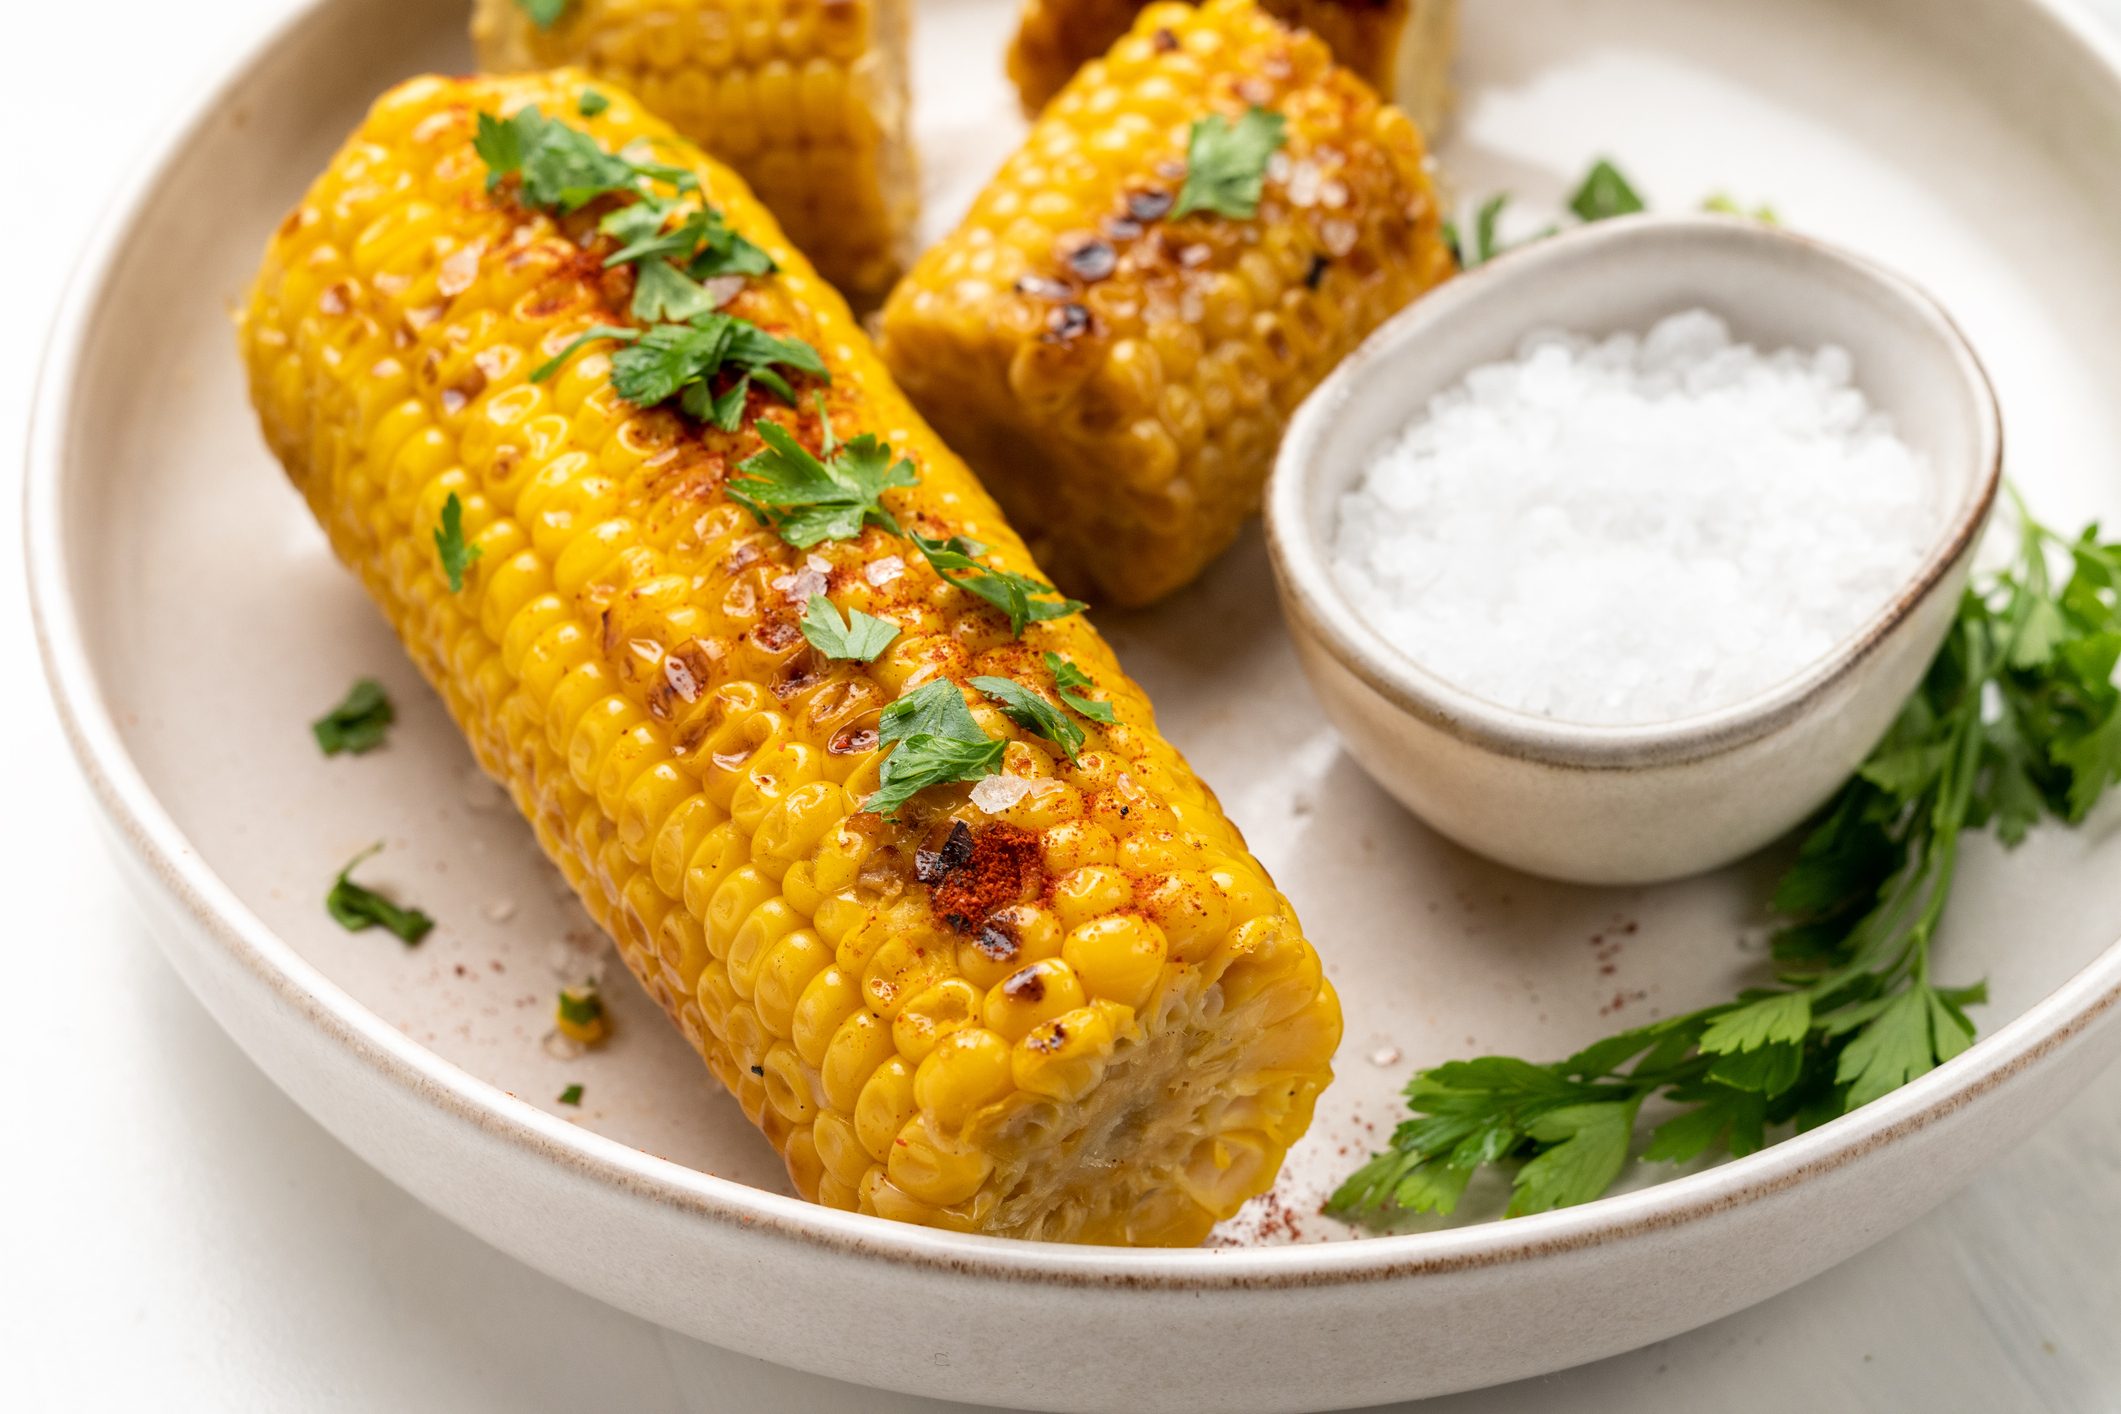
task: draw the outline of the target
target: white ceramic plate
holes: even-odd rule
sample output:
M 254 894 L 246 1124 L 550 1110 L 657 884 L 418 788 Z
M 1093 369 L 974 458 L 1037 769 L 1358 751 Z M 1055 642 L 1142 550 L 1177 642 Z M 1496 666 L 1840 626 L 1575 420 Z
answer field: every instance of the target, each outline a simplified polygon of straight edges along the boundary
M 426 0 L 320 0 L 230 68 L 124 193 L 63 311 L 37 413 L 27 514 L 34 596 L 56 693 L 115 839 L 173 961 L 221 1022 L 282 1086 L 350 1147 L 437 1209 L 547 1273 L 689 1334 L 804 1369 L 908 1391 L 1037 1408 L 1242 1411 L 1364 1404 L 1522 1377 L 1659 1339 L 1785 1289 L 1923 1212 L 2048 1113 L 2121 1047 L 2121 845 L 2112 818 L 2038 837 L 2011 859 L 1977 843 L 1940 953 L 1946 977 L 1991 979 L 1981 1045 L 1878 1105 L 1754 1157 L 1562 1213 L 1353 1242 L 1314 1212 L 1320 1192 L 1390 1128 L 1408 1068 L 1484 1049 L 1553 1057 L 1615 1026 L 1722 998 L 1759 963 L 1756 913 L 1773 861 L 1654 891 L 1602 892 L 1534 883 L 1440 843 L 1374 788 L 1321 722 L 1283 638 L 1256 534 L 1194 590 L 1151 614 L 1100 618 L 1182 744 L 1298 905 L 1348 1005 L 1341 1075 L 1277 1194 L 1195 1253 L 1050 1248 L 894 1226 L 790 1199 L 775 1160 L 639 994 L 616 987 L 618 1039 L 597 1055 L 562 1061 L 542 1048 L 559 947 L 594 943 L 521 825 L 470 779 L 471 758 L 257 442 L 226 322 L 268 232 L 379 89 L 419 69 L 466 67 L 459 7 Z M 2121 510 L 2121 185 L 2121 71 L 2113 52 L 2043 0 L 1476 0 L 1469 6 L 1460 123 L 1443 153 L 1465 193 L 1513 187 L 1533 221 L 1599 151 L 1616 155 L 1666 208 L 1725 189 L 1898 267 L 1942 296 L 1983 351 L 2003 395 L 2015 473 L 2057 524 Z M 922 7 L 919 91 L 933 230 L 946 225 L 1020 131 L 997 67 L 1012 8 L 1005 0 L 931 0 Z M 377 838 L 390 846 L 367 870 L 443 920 L 419 951 L 331 925 L 320 899 L 338 865 Z M 305 725 L 364 672 L 388 682 L 404 717 L 386 752 L 356 760 L 320 759 Z M 554 1103 L 570 1082 L 587 1088 L 580 1111 Z

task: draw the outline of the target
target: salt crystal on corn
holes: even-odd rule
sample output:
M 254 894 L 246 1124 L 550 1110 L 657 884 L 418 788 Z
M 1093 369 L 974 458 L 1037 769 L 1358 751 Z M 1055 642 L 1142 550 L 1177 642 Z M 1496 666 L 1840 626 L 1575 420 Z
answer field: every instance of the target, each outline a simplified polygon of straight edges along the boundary
M 1599 341 L 1551 330 L 1526 337 L 1515 360 L 1477 367 L 1378 452 L 1342 501 L 1333 547 L 1338 581 L 1354 605 L 1386 639 L 1439 676 L 1500 705 L 1575 723 L 1621 725 L 1670 721 L 1738 703 L 1794 675 L 1860 629 L 1910 582 L 1942 513 L 1930 468 L 1853 385 L 1852 358 L 1840 347 L 1765 353 L 1735 341 L 1717 316 L 1698 309 L 1667 317 L 1643 336 L 1621 333 Z

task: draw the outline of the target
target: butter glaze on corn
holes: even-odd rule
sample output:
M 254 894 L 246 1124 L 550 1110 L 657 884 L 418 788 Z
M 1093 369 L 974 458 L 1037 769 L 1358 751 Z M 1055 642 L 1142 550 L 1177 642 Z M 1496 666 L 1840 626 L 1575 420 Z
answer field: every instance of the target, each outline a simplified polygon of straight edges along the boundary
M 1457 44 L 1458 0 L 1262 0 L 1265 9 L 1288 24 L 1310 30 L 1326 41 L 1338 61 L 1407 113 L 1433 141 L 1449 109 L 1449 68 Z M 1128 32 L 1150 0 L 1024 0 L 1019 23 L 1006 63 L 1027 114 L 1035 115 L 1084 64 L 1097 57 Z
M 1106 58 L 1090 63 L 1048 107 L 955 232 L 923 255 L 882 311 L 880 347 L 900 385 L 1003 504 L 1062 587 L 1101 604 L 1143 605 L 1184 585 L 1229 544 L 1257 504 L 1284 426 L 1299 401 L 1378 324 L 1451 270 L 1419 135 L 1407 118 L 1333 63 L 1317 37 L 1288 30 L 1246 0 L 1152 6 Z M 1269 163 L 1263 198 L 1252 220 L 1202 213 L 1174 221 L 1166 215 L 1183 181 L 1190 125 L 1210 112 L 1234 119 L 1255 103 L 1286 117 L 1286 143 Z
M 476 0 L 472 32 L 482 68 L 507 73 L 574 65 L 632 92 L 650 110 L 738 172 L 804 254 L 859 307 L 878 302 L 911 258 L 918 191 L 908 92 L 909 0 L 572 0 L 551 30 L 539 30 L 515 0 Z
M 781 1154 L 800 1193 L 833 1206 L 956 1229 L 1083 1242 L 1189 1244 L 1270 1182 L 1310 1115 L 1340 1033 L 1339 1005 L 1293 915 L 1208 791 L 1156 730 L 1149 705 L 1080 616 L 1032 627 L 1024 638 L 881 531 L 796 552 L 723 495 L 722 477 L 760 442 L 627 405 L 610 389 L 608 353 L 590 350 L 542 385 L 526 375 L 578 331 L 624 310 L 627 282 L 581 248 L 597 208 L 558 224 L 488 192 L 471 140 L 477 111 L 572 113 L 584 75 L 413 81 L 387 94 L 272 241 L 240 334 L 265 437 L 463 729 L 638 977 Z M 980 486 L 902 399 L 844 306 L 729 171 L 701 158 L 621 91 L 584 126 L 612 150 L 642 137 L 699 174 L 707 197 L 784 272 L 751 282 L 731 311 L 817 346 L 833 372 L 827 403 L 840 436 L 873 430 L 918 464 L 922 483 L 889 502 L 909 528 L 970 533 L 1020 573 L 1036 567 Z M 879 775 L 875 728 L 882 706 L 920 682 L 990 673 L 1050 688 L 1039 654 L 1050 648 L 1089 672 L 1118 713 L 1072 764 L 979 698 L 972 711 L 1007 747 L 1006 770 L 1040 784 L 997 817 L 971 805 L 967 786 L 930 788 L 892 824 L 857 810 Z M 894 618 L 905 632 L 873 665 L 822 660 L 795 627 L 807 594 L 823 585 L 840 605 Z M 480 555 L 458 595 L 444 583 L 430 536 L 452 493 Z M 815 446 L 817 416 L 752 399 Z

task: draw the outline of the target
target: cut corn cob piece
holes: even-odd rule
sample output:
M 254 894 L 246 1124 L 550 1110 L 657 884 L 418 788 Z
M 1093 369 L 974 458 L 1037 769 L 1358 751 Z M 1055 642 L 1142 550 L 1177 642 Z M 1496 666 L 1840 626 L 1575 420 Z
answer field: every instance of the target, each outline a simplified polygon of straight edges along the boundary
M 630 91 L 654 112 L 738 172 L 817 268 L 860 308 L 882 298 L 910 258 L 918 195 L 908 93 L 909 0 L 570 0 L 550 29 L 536 26 L 516 0 L 477 0 L 472 31 L 482 68 L 502 74 L 574 64 Z
M 821 408 L 843 435 L 872 431 L 917 466 L 919 484 L 887 495 L 907 532 L 976 537 L 1005 570 L 1036 567 L 981 486 L 900 396 L 852 316 L 731 172 L 701 157 L 621 91 L 585 128 L 610 151 L 633 145 L 692 170 L 730 225 L 772 254 L 781 273 L 752 279 L 725 309 L 819 350 L 831 379 L 799 378 L 800 411 L 753 392 L 751 418 L 734 434 L 620 400 L 601 344 L 539 382 L 530 375 L 586 327 L 624 321 L 629 273 L 604 269 L 596 205 L 557 222 L 488 187 L 472 138 L 479 113 L 573 113 L 581 73 L 411 82 L 386 95 L 273 239 L 239 334 L 265 436 L 329 535 L 638 978 L 785 1159 L 796 1190 L 835 1207 L 964 1230 L 1089 1243 L 1188 1244 L 1272 1182 L 1287 1146 L 1306 1128 L 1340 1033 L 1339 1005 L 1291 911 L 1208 791 L 1156 729 L 1149 705 L 1079 614 L 1011 631 L 1007 617 L 936 574 L 910 544 L 878 526 L 798 552 L 729 498 L 724 483 L 769 415 L 816 448 Z M 879 783 L 879 710 L 919 684 L 1006 676 L 1053 700 L 1048 651 L 1085 671 L 1116 714 L 1072 760 L 973 693 L 970 710 L 1004 751 L 1011 789 L 931 785 L 889 821 L 859 808 Z M 901 632 L 873 663 L 829 660 L 807 645 L 799 623 L 812 593 L 895 622 Z M 474 558 L 451 593 L 433 535 L 452 501 Z
M 1458 38 L 1458 0 L 1262 0 L 1265 9 L 1289 24 L 1311 30 L 1327 42 L 1337 60 L 1410 115 L 1428 138 L 1435 139 L 1447 115 L 1451 97 L 1449 73 Z M 1007 63 L 1027 114 L 1035 115 L 1085 63 L 1101 55 L 1129 30 L 1150 0 L 1025 0 Z
M 977 470 L 1063 587 L 1110 604 L 1143 605 L 1185 584 L 1228 544 L 1256 508 L 1282 429 L 1297 403 L 1379 323 L 1452 269 L 1419 138 L 1410 121 L 1332 63 L 1318 38 L 1286 29 L 1246 0 L 1153 6 L 1105 59 L 1090 63 L 1046 110 L 956 231 L 923 255 L 886 304 L 880 327 L 884 357 L 908 395 Z M 1267 162 L 1263 195 L 1251 220 L 1209 213 L 1170 217 L 1186 172 L 1189 127 L 1208 114 L 1237 118 L 1254 104 L 1286 118 L 1286 142 Z

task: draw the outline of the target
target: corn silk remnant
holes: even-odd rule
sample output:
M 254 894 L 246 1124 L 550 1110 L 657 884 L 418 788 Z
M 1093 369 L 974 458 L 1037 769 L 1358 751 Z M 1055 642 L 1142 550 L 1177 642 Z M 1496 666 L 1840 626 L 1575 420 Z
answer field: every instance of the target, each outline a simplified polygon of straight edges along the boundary
M 1790 678 L 1862 628 L 1911 580 L 1943 513 L 1932 470 L 1855 385 L 1851 356 L 1838 346 L 1764 353 L 1734 340 L 1723 320 L 1699 308 L 1668 317 L 1646 333 L 1593 339 L 1549 330 L 1527 336 L 1514 360 L 1474 368 L 1378 453 L 1342 503 L 1332 546 L 1341 588 L 1386 639 L 1440 676 L 1501 705 L 1575 723 L 1625 725 L 1672 720 L 1736 704 Z

